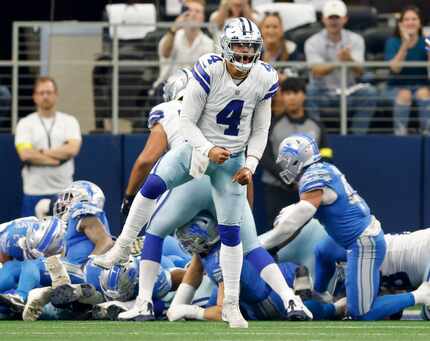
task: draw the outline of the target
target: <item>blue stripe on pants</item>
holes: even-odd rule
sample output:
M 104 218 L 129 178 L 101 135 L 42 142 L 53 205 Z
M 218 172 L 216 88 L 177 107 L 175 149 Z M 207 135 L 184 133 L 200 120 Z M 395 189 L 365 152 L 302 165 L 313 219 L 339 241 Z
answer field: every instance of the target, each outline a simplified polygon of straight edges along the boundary
M 348 304 L 348 312 L 352 317 L 357 318 L 367 313 L 371 308 L 378 291 L 380 279 L 379 270 L 383 262 L 386 250 L 386 245 L 382 230 L 377 236 L 363 236 L 358 239 L 348 251 L 347 256 L 347 269 L 346 288 Z

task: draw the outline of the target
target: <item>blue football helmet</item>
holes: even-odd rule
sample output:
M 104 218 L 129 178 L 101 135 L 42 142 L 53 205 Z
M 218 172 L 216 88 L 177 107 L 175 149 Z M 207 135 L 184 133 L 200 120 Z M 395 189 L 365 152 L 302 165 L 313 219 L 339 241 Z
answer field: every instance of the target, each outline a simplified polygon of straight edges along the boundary
M 180 243 L 181 247 L 191 254 L 196 253 L 196 254 L 207 253 L 215 243 L 217 243 L 220 239 L 215 218 L 207 212 L 201 212 L 187 224 L 176 230 L 176 236 Z
M 284 139 L 280 145 L 277 161 L 276 161 L 282 170 L 279 174 L 284 182 L 289 185 L 298 180 L 304 168 L 314 163 L 319 161 L 321 157 L 318 146 L 314 138 L 305 134 L 294 134 Z
M 178 70 L 172 75 L 168 78 L 163 88 L 163 98 L 165 102 L 182 99 L 181 98 L 184 96 L 185 90 L 189 80 L 192 78 L 192 74 L 190 70 L 186 68 L 182 68 Z
M 138 290 L 138 286 L 139 274 L 138 270 L 139 266 L 138 262 L 136 258 L 131 258 L 131 260 L 125 264 L 119 264 L 115 265 L 110 269 L 103 269 L 100 275 L 100 287 L 105 297 L 109 300 L 116 300 L 125 302 L 133 299 Z
M 259 28 L 255 23 L 248 19 L 243 17 L 239 17 L 231 20 L 225 25 L 220 40 L 221 47 L 224 58 L 235 66 L 239 70 L 243 72 L 249 72 L 252 67 L 259 58 L 260 57 L 263 45 L 263 40 Z M 247 48 L 247 52 L 238 52 L 238 48 L 242 49 Z
M 103 209 L 105 201 L 105 197 L 103 192 L 99 186 L 89 181 L 85 181 L 81 180 L 74 182 L 68 187 L 58 195 L 58 198 L 54 205 L 54 214 L 59 217 L 63 217 L 68 210 L 73 205 L 78 202 L 84 202 L 92 204 L 101 209 Z
M 26 232 L 26 236 L 20 239 L 18 243 L 23 250 L 24 256 L 27 259 L 35 259 L 43 256 L 46 257 L 59 254 L 63 251 L 64 244 L 63 239 L 65 232 L 65 225 L 62 220 L 56 217 L 46 217 L 41 220 L 40 224 L 31 225 Z

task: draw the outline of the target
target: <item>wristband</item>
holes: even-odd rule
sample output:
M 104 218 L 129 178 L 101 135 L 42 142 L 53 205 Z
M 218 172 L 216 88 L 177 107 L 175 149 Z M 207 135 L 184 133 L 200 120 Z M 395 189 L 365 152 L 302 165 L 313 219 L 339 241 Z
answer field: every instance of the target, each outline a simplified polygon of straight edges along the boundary
M 259 162 L 259 161 L 256 157 L 252 156 L 247 156 L 244 167 L 249 169 L 250 170 L 252 174 L 254 174 Z

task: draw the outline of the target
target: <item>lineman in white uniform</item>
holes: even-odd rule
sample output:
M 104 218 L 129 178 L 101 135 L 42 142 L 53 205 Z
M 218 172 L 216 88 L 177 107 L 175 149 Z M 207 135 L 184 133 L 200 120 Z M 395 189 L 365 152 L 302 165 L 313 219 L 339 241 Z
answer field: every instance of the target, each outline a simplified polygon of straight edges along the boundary
M 213 198 L 217 213 L 218 227 L 221 239 L 220 263 L 222 268 L 225 286 L 225 298 L 223 310 L 223 318 L 230 323 L 230 327 L 247 327 L 247 322 L 243 319 L 238 306 L 240 272 L 242 266 L 243 252 L 240 237 L 240 228 L 245 200 L 245 188 L 241 186 L 249 183 L 265 148 L 270 120 L 271 97 L 275 94 L 279 87 L 276 71 L 270 66 L 258 60 L 262 46 L 261 35 L 256 25 L 245 18 L 237 18 L 225 27 L 222 43 L 223 56 L 213 54 L 202 56 L 193 69 L 193 78 L 188 85 L 180 118 L 181 132 L 189 143 L 184 144 L 166 154 L 155 167 L 153 171 L 134 200 L 122 233 L 113 249 L 107 253 L 102 261 L 109 260 L 108 265 L 124 257 L 130 244 L 148 221 L 154 210 L 156 199 L 164 192 L 206 174 L 210 177 Z M 140 292 L 134 309 L 120 315 L 120 319 L 153 319 L 151 296 L 155 276 L 158 272 L 163 238 L 147 233 L 141 263 L 141 272 L 146 274 L 140 285 Z M 283 296 L 286 307 L 293 301 L 293 310 L 303 310 L 303 303 L 295 297 L 292 290 L 288 286 Z M 275 264 L 263 257 L 260 261 L 261 275 L 265 279 L 265 272 L 273 276 L 277 269 L 277 275 L 282 276 Z M 246 161 L 244 151 L 247 147 Z

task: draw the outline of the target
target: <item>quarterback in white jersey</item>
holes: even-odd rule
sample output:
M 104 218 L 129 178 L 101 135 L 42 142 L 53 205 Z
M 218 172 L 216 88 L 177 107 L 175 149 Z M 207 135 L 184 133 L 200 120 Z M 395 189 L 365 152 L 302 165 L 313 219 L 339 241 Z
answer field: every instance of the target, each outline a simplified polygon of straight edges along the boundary
M 220 263 L 223 273 L 225 292 L 223 319 L 229 322 L 230 327 L 246 328 L 247 324 L 240 312 L 238 303 L 240 274 L 243 260 L 243 251 L 240 236 L 240 230 L 246 194 L 244 185 L 249 183 L 266 146 L 271 114 L 271 98 L 279 88 L 276 71 L 270 66 L 258 61 L 262 47 L 262 39 L 258 27 L 246 18 L 235 18 L 226 26 L 221 40 L 223 55 L 204 55 L 193 69 L 193 78 L 188 82 L 180 118 L 180 129 L 187 142 L 170 151 L 156 164 L 133 202 L 122 232 L 116 244 L 102 259 L 105 266 L 125 257 L 129 246 L 153 214 L 157 198 L 166 191 L 206 174 L 210 177 L 212 197 L 216 208 L 219 234 L 221 240 Z M 159 267 L 163 238 L 148 232 L 145 239 L 140 270 L 146 274 L 140 283 L 139 294 L 134 310 L 119 315 L 120 320 L 153 320 L 152 288 Z M 311 317 L 304 309 L 303 304 L 287 285 L 280 270 L 267 253 L 254 258 L 258 261 L 257 268 L 263 279 L 279 285 L 284 304 L 289 312 L 302 312 L 305 319 Z

